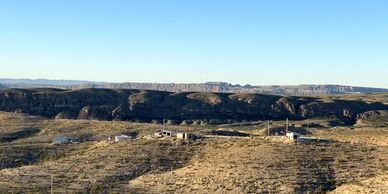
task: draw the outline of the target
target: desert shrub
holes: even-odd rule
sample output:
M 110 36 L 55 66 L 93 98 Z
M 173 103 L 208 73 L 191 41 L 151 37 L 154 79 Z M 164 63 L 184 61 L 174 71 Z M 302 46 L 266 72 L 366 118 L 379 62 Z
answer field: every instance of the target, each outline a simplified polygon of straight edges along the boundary
M 380 167 L 381 171 L 386 172 L 388 171 L 388 166 L 386 165 L 382 165 L 381 169 Z
M 0 142 L 5 143 L 15 141 L 15 140 L 25 138 L 33 135 L 39 132 L 39 129 L 33 128 L 26 128 L 28 129 L 23 129 L 19 131 L 12 133 L 5 134 L 0 137 Z
M 314 194 L 326 194 L 328 192 L 325 186 L 324 185 L 320 185 L 314 192 Z

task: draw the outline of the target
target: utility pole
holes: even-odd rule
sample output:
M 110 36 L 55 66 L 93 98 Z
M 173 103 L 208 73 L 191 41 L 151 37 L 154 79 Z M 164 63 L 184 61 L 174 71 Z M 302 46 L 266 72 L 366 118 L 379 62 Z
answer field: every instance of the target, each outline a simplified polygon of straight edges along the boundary
M 289 124 L 288 117 L 286 120 L 286 133 L 288 133 Z
M 54 194 L 53 187 L 53 182 L 54 176 L 55 175 L 51 174 L 51 194 Z
M 267 124 L 267 131 L 269 137 L 270 135 L 270 128 L 269 124 L 270 126 L 270 121 L 268 119 Z
M 307 123 L 307 133 L 309 133 L 309 123 Z

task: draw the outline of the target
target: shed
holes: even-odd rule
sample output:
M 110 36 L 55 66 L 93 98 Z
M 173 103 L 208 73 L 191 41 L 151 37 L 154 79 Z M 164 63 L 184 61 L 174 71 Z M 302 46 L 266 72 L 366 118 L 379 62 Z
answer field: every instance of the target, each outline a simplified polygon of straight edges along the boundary
M 130 139 L 133 139 L 133 137 L 131 136 L 120 134 L 121 135 L 116 135 L 114 138 L 114 142 L 118 142 Z
M 71 139 L 69 137 L 63 136 L 57 136 L 53 138 L 53 142 L 51 143 L 56 144 L 67 144 L 71 142 Z
M 163 130 L 161 131 L 162 135 L 162 136 L 167 137 L 172 137 L 176 136 L 176 133 L 173 131 L 167 130 Z
M 194 139 L 195 137 L 195 135 L 190 133 L 180 132 L 179 131 L 176 135 L 178 139 Z
M 296 141 L 300 138 L 300 134 L 295 132 L 289 132 L 285 135 L 292 140 Z

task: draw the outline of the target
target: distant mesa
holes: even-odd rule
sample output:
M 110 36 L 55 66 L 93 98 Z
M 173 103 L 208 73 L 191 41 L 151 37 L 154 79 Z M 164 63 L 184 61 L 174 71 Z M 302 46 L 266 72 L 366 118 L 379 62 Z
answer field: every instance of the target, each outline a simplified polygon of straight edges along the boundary
M 388 92 L 388 89 L 381 88 L 359 87 L 336 85 L 285 85 L 281 86 L 277 85 L 262 86 L 242 85 L 237 84 L 235 85 L 225 82 L 217 82 L 195 83 L 188 84 L 172 83 L 132 83 L 134 82 L 118 83 L 97 82 L 89 81 L 65 80 L 47 80 L 41 79 L 37 80 L 25 79 L 0 79 L 0 88 L 54 88 L 76 90 L 76 89 L 95 88 L 118 89 L 158 90 L 156 91 L 181 92 L 206 92 L 229 93 L 255 93 L 264 94 L 287 95 L 295 95 L 299 96 L 304 95 L 338 94 L 361 93 L 367 93 Z

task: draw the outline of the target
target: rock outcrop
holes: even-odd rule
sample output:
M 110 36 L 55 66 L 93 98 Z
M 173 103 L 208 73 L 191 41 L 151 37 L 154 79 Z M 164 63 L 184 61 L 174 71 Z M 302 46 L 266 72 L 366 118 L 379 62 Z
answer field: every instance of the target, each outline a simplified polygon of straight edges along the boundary
M 44 88 L 46 89 L 6 89 L 0 90 L 0 111 L 16 112 L 15 111 L 59 119 L 85 119 L 108 120 L 130 120 L 150 122 L 159 122 L 164 119 L 169 120 L 173 123 L 182 123 L 215 124 L 240 121 L 271 119 L 303 119 L 317 117 L 330 117 L 337 118 L 350 123 L 355 121 L 358 114 L 372 110 L 388 110 L 388 105 L 377 103 L 368 103 L 361 101 L 336 100 L 328 102 L 318 98 L 306 97 L 299 97 L 238 93 L 234 94 L 222 93 L 207 93 L 187 92 L 177 93 L 156 91 L 113 89 L 95 89 L 65 90 Z
M 371 119 L 381 117 L 388 117 L 388 112 L 386 111 L 376 110 L 372 110 L 374 111 L 369 111 L 362 113 L 361 113 L 357 115 L 357 119 Z
M 374 111 L 369 111 L 361 113 L 357 115 L 357 123 L 355 123 L 359 126 L 372 127 L 387 127 L 388 125 L 388 110 L 372 110 Z

